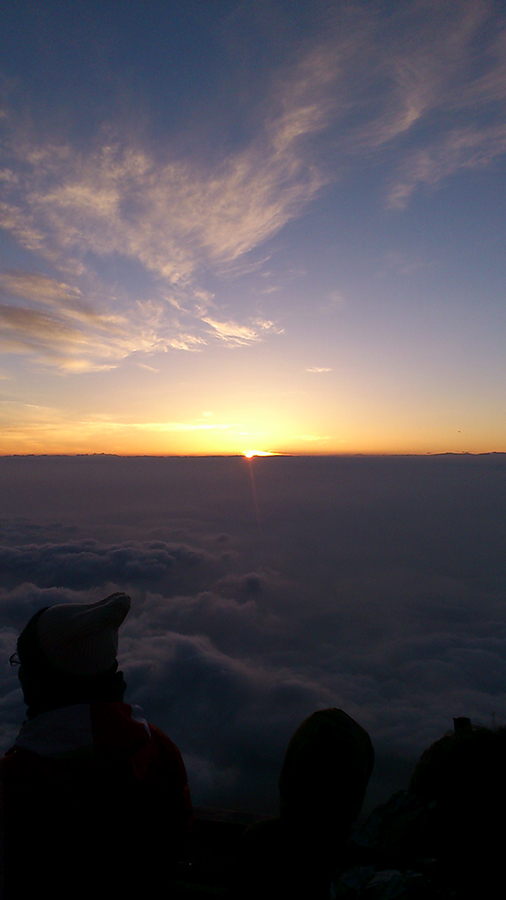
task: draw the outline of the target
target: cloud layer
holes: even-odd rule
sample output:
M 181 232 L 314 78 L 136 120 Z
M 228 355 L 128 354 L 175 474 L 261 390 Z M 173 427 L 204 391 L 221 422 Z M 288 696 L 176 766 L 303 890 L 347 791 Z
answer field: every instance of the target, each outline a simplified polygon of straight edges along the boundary
M 453 715 L 468 715 L 485 724 L 506 721 L 506 636 L 504 626 L 504 532 L 503 457 L 449 457 L 434 458 L 362 459 L 123 459 L 91 457 L 67 459 L 3 458 L 4 483 L 8 484 L 1 558 L 4 583 L 0 595 L 3 622 L 2 657 L 6 663 L 20 628 L 41 605 L 98 598 L 115 589 L 130 591 L 134 610 L 122 629 L 121 658 L 129 687 L 129 696 L 179 743 L 188 765 L 196 803 L 268 811 L 276 808 L 276 779 L 290 733 L 314 708 L 338 705 L 356 717 L 370 732 L 379 757 L 369 805 L 404 783 L 419 752 L 450 726 Z M 8 668 L 2 704 L 2 749 L 12 741 L 24 713 L 15 671 Z M 254 465 L 258 518 L 247 467 Z

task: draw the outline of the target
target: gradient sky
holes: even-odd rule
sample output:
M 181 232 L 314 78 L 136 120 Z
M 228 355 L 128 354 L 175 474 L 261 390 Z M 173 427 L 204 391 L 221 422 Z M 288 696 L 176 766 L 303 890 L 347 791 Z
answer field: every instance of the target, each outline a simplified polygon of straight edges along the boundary
M 506 11 L 503 2 L 452 0 L 352 2 L 222 0 L 15 2 L 3 10 L 1 213 L 2 235 L 2 453 L 235 454 L 254 448 L 285 453 L 413 453 L 506 451 L 504 261 L 505 257 Z

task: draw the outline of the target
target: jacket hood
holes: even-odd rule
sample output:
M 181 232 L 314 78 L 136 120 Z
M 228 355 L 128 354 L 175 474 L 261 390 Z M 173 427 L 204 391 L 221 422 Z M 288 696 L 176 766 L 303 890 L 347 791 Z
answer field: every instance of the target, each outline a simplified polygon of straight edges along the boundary
M 280 795 L 280 812 L 283 819 L 307 823 L 310 828 L 320 827 L 329 830 L 334 822 L 335 827 L 349 828 L 359 814 L 374 761 L 374 750 L 368 733 L 353 719 L 342 710 L 333 708 L 316 711 L 300 725 L 289 742 L 279 781 Z

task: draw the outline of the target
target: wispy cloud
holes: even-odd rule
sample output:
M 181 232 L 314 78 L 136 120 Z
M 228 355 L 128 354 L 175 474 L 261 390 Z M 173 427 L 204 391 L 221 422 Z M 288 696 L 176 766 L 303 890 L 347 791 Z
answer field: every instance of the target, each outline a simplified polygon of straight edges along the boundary
M 457 97 L 468 105 L 472 80 L 472 43 L 487 16 L 490 5 L 487 1 L 470 4 L 457 0 L 438 7 L 426 0 L 410 0 L 395 12 L 393 18 L 381 16 L 381 9 L 370 13 L 361 23 L 361 31 L 366 44 L 367 60 L 359 75 L 358 91 L 367 90 L 367 97 L 355 97 L 363 111 L 363 123 L 350 131 L 349 138 L 353 147 L 363 145 L 364 150 L 378 149 L 406 135 L 436 111 L 454 106 Z
M 108 328 L 106 335 L 102 329 L 85 329 L 74 327 L 67 318 L 32 309 L 1 305 L 0 310 L 0 320 L 3 332 L 3 352 L 32 355 L 40 362 L 51 363 L 65 371 L 96 371 L 108 368 L 115 364 L 111 361 L 127 354 L 128 339 Z M 97 358 L 109 360 L 108 362 L 97 363 Z
M 145 363 L 137 362 L 136 364 L 138 367 L 156 374 L 158 374 L 160 370 L 157 368 L 153 366 L 149 365 Z
M 6 294 L 46 305 L 59 307 L 83 316 L 94 316 L 93 312 L 89 306 L 83 303 L 80 290 L 65 283 L 56 280 L 47 276 L 34 273 L 6 271 L 2 275 L 2 292 Z
M 277 233 L 314 196 L 326 180 L 305 151 L 305 140 L 323 128 L 331 114 L 328 93 L 323 90 L 332 76 L 332 61 L 314 53 L 293 69 L 276 87 L 276 98 L 261 129 L 246 147 L 227 156 L 219 165 L 209 168 L 188 159 L 167 158 L 161 163 L 144 147 L 133 147 L 119 139 L 100 146 L 86 154 L 68 144 L 44 145 L 13 139 L 11 165 L 3 170 L 5 227 L 13 231 L 24 246 L 51 258 L 60 257 L 64 266 L 68 256 L 78 260 L 91 252 L 99 257 L 118 254 L 138 260 L 149 271 L 176 284 L 186 282 L 202 259 L 231 262 Z M 23 170 L 23 179 L 16 177 L 20 166 Z
M 12 301 L 0 303 L 0 322 L 2 327 L 4 352 L 26 355 L 41 364 L 53 366 L 63 372 L 76 373 L 107 370 L 115 367 L 120 360 L 135 352 L 148 353 L 166 349 L 193 350 L 206 343 L 204 338 L 178 329 L 163 319 L 165 307 L 161 304 L 136 304 L 123 314 L 99 314 L 89 302 L 83 300 L 79 289 L 46 276 L 30 273 L 11 273 L 5 274 L 2 280 L 3 295 Z
M 356 4 L 346 42 L 341 38 L 342 24 L 336 14 L 336 29 L 326 40 L 342 53 L 339 80 L 340 103 L 336 103 L 334 113 L 339 130 L 335 138 L 335 147 L 351 160 L 374 157 L 390 167 L 391 173 L 387 183 L 387 206 L 404 209 L 416 189 L 425 184 L 434 185 L 460 171 L 484 167 L 506 152 L 503 127 L 506 96 L 506 31 L 504 19 L 490 0 L 477 0 L 473 4 L 455 0 L 436 5 L 430 0 L 407 0 L 386 16 L 380 4 L 375 10 L 368 4 Z
M 453 130 L 436 141 L 429 147 L 414 150 L 407 157 L 402 166 L 401 172 L 392 185 L 388 195 L 388 205 L 394 209 L 402 209 L 406 206 L 413 194 L 420 185 L 435 186 L 444 179 L 464 169 L 484 169 L 497 157 L 506 154 L 506 125 L 502 124 L 486 127 L 464 127 Z
M 209 325 L 214 333 L 222 340 L 231 346 L 238 346 L 250 344 L 258 341 L 268 332 L 279 334 L 284 330 L 279 328 L 273 322 L 259 319 L 254 320 L 252 324 L 248 325 L 241 325 L 233 321 L 227 321 L 223 322 L 204 316 L 203 321 Z
M 327 373 L 332 371 L 332 367 L 307 367 L 306 370 L 307 372 L 315 374 Z
M 318 434 L 300 434 L 302 435 L 297 435 L 296 439 L 302 441 L 310 443 L 327 442 L 330 440 L 330 436 L 325 436 Z
M 388 50 L 388 42 L 380 41 L 384 57 L 375 63 L 383 89 L 376 116 L 350 135 L 351 147 L 357 141 L 369 152 L 390 146 L 396 149 L 387 197 L 387 205 L 395 209 L 404 209 L 416 190 L 423 185 L 433 186 L 461 171 L 488 167 L 496 157 L 506 154 L 506 130 L 504 123 L 506 92 L 506 32 L 503 20 L 494 20 L 494 6 L 485 0 L 471 4 L 453 2 L 439 8 L 421 1 L 411 4 L 416 29 L 412 28 Z
M 16 133 L 14 118 L 0 177 L 3 189 L 2 224 L 26 250 L 50 264 L 58 275 L 7 273 L 3 283 L 7 298 L 0 312 L 6 331 L 7 349 L 70 372 L 110 368 L 132 352 L 203 349 L 213 339 L 238 348 L 282 332 L 274 322 L 224 310 L 220 300 L 203 287 L 205 270 L 220 276 L 254 271 L 261 263 L 248 253 L 279 234 L 333 179 L 343 177 L 358 157 L 382 160 L 388 207 L 402 211 L 420 186 L 434 186 L 460 171 L 483 168 L 506 152 L 506 127 L 503 123 L 506 94 L 506 38 L 502 20 L 495 18 L 494 6 L 486 0 L 435 4 L 429 0 L 408 0 L 388 13 L 361 2 L 329 10 L 317 39 L 314 32 L 291 65 L 281 60 L 271 74 L 270 85 L 252 112 L 248 139 L 215 162 L 196 155 L 183 157 L 168 146 L 156 153 L 145 138 L 135 143 L 106 122 L 100 136 L 84 137 L 79 148 L 68 141 L 50 141 L 32 135 L 25 125 Z M 118 279 L 106 270 L 119 262 L 134 266 L 142 286 L 118 289 Z
M 210 167 L 199 161 L 168 157 L 162 162 L 145 146 L 134 146 L 119 138 L 84 151 L 66 143 L 46 143 L 12 135 L 9 164 L 0 173 L 4 190 L 2 225 L 28 250 L 52 264 L 66 279 L 34 274 L 10 273 L 5 283 L 6 293 L 17 302 L 2 307 L 2 317 L 8 332 L 8 348 L 69 371 L 87 371 L 114 366 L 117 360 L 135 351 L 200 349 L 213 337 L 237 347 L 280 332 L 273 322 L 261 319 L 225 320 L 211 294 L 199 284 L 198 270 L 201 264 L 232 267 L 249 251 L 273 236 L 314 197 L 327 179 L 313 163 L 306 147 L 307 139 L 324 127 L 330 112 L 325 89 L 331 76 L 331 60 L 313 54 L 278 80 L 275 95 L 264 122 L 249 144 Z M 139 264 L 153 296 L 166 294 L 161 303 L 145 299 L 136 304 L 115 297 L 115 288 L 101 278 L 102 261 L 120 258 Z M 95 312 L 89 295 L 100 293 L 100 315 Z M 19 298 L 29 305 L 29 309 L 19 310 Z

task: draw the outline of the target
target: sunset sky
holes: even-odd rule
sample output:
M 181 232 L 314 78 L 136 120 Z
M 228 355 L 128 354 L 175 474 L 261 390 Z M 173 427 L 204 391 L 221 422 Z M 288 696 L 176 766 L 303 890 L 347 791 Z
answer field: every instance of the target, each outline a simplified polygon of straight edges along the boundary
M 2 453 L 239 454 L 252 449 L 293 454 L 482 452 L 506 450 L 506 306 L 505 302 L 506 6 L 492 0 L 422 0 L 351 2 L 224 0 L 17 2 L 3 9 L 1 120 L 4 150 L 0 163 L 2 246 L 1 334 Z

